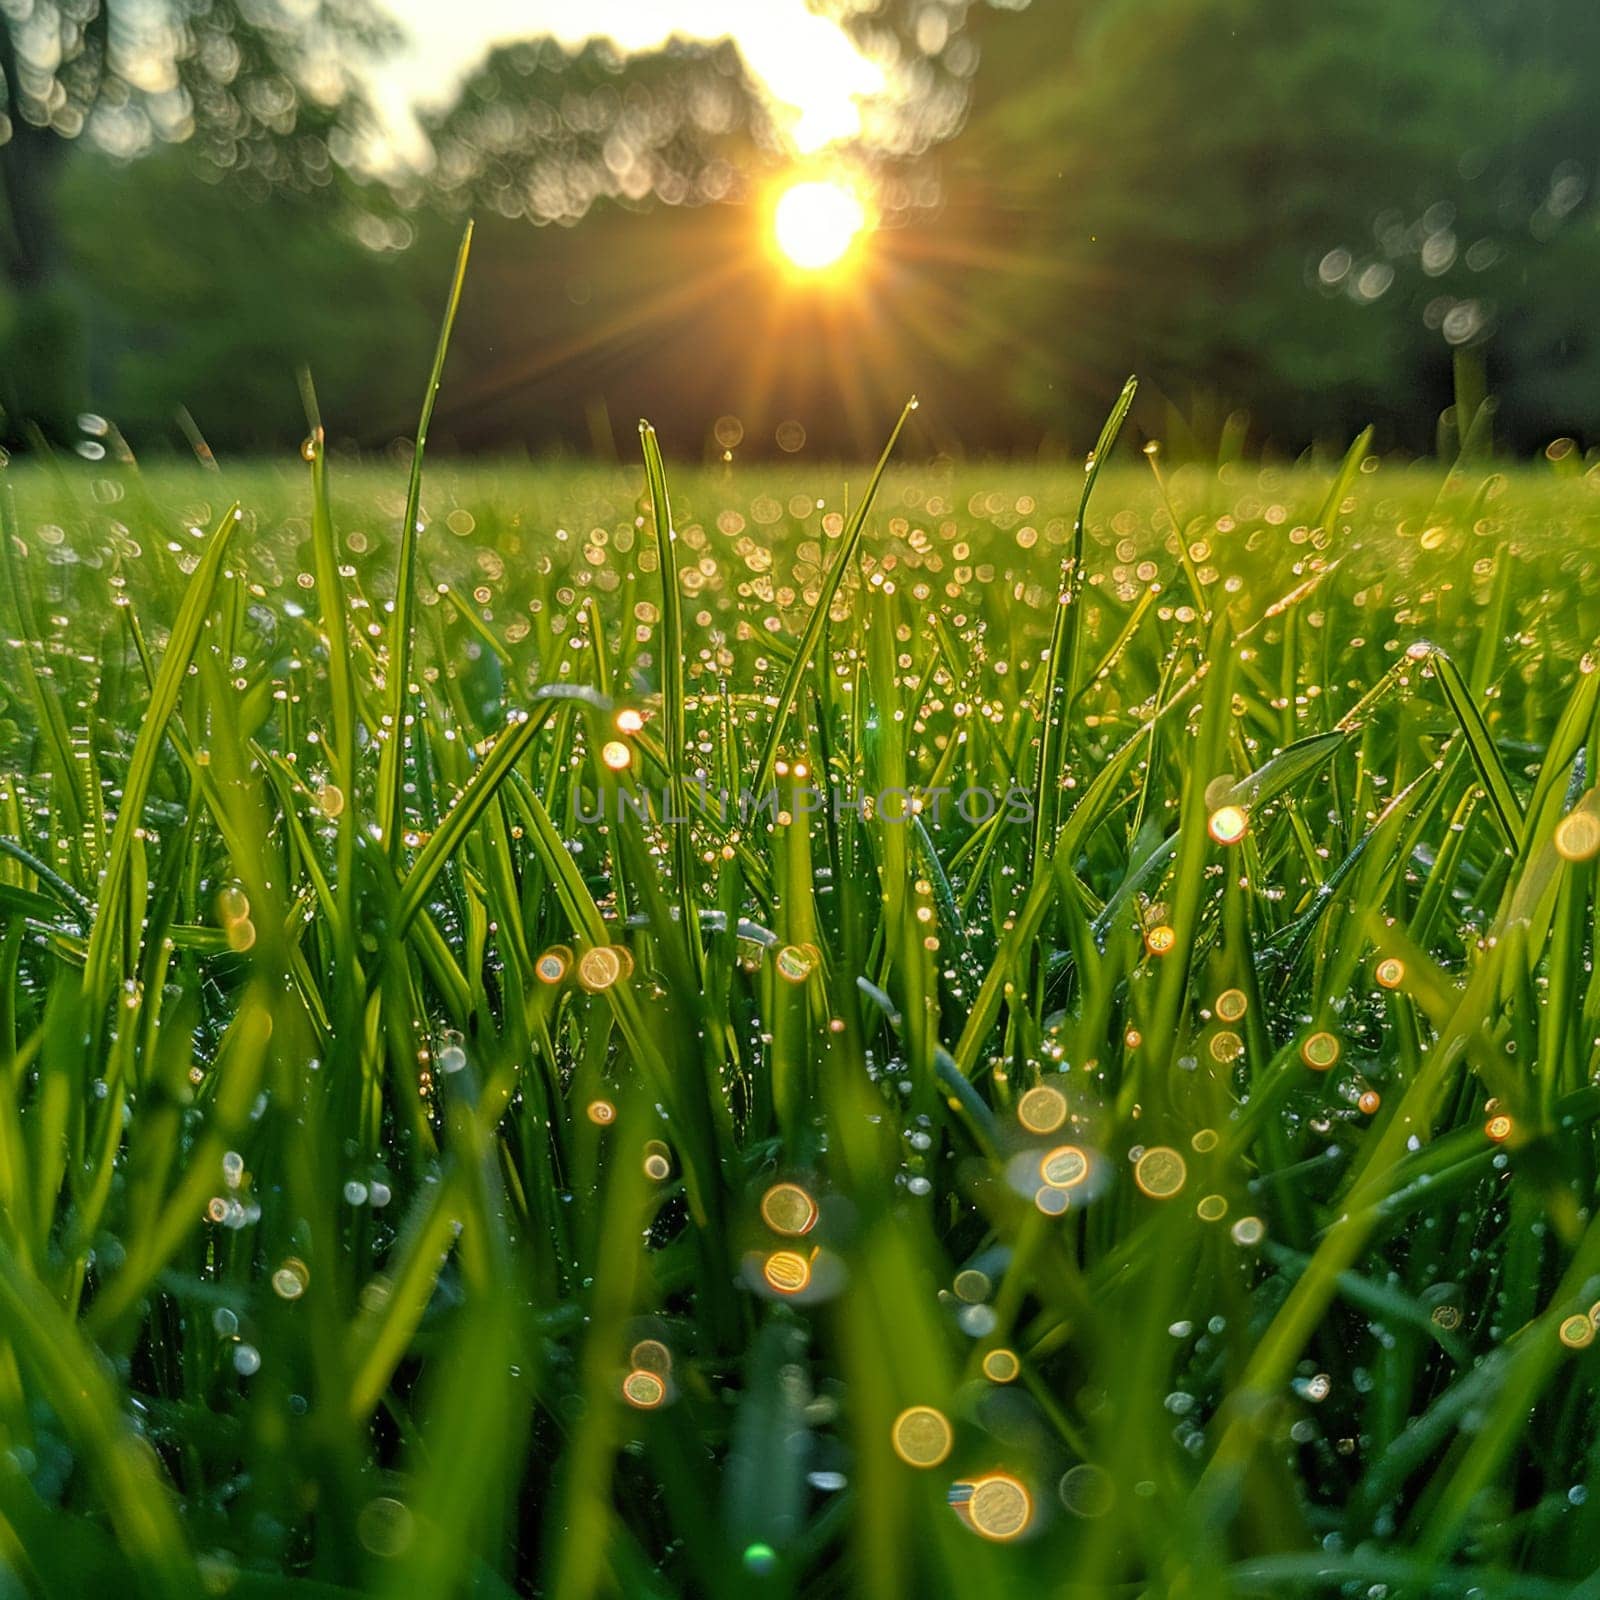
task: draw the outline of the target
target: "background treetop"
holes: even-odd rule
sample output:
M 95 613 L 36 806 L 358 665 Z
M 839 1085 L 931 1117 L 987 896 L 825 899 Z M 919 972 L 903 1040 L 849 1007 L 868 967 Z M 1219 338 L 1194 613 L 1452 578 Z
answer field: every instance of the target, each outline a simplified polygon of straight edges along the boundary
M 1583 323 L 1584 287 L 1600 264 L 1593 190 L 1600 115 L 1582 64 L 1600 58 L 1600 18 L 1577 0 L 1532 0 L 1512 17 L 1480 0 L 1354 0 L 1335 8 L 1261 0 L 843 1 L 825 10 L 879 89 L 858 99 L 853 127 L 818 149 L 802 134 L 819 108 L 785 104 L 756 67 L 755 35 L 701 36 L 687 2 L 680 31 L 651 49 L 539 35 L 491 47 L 442 104 L 418 106 L 421 158 L 384 160 L 383 61 L 401 36 L 395 16 L 364 0 L 0 1 L 5 100 L 0 149 L 0 398 L 13 444 L 30 418 L 64 439 L 83 408 L 115 417 L 139 449 L 181 442 L 173 418 L 184 406 L 220 449 L 281 449 L 299 435 L 296 367 L 313 363 L 334 429 L 373 445 L 406 428 L 413 351 L 427 346 L 454 236 L 469 211 L 483 224 L 457 358 L 474 379 L 445 393 L 435 438 L 464 447 L 606 450 L 611 419 L 650 411 L 691 420 L 677 448 L 711 448 L 716 418 L 736 416 L 747 452 L 804 429 L 808 450 L 860 454 L 911 389 L 943 448 L 1081 450 L 1126 371 L 1142 373 L 1146 426 L 1205 445 L 1225 424 L 1290 451 L 1375 421 L 1386 444 L 1432 448 L 1459 373 L 1498 396 L 1500 439 L 1521 448 L 1595 426 L 1600 350 Z M 866 224 L 836 267 L 803 274 L 772 245 L 777 202 L 799 183 L 831 185 Z M 459 7 L 464 57 L 478 12 Z

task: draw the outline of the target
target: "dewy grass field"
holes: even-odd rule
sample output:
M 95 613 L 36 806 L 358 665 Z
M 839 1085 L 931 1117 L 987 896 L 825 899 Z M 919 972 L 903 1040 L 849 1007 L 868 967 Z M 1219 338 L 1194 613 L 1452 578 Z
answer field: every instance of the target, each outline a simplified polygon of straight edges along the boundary
M 426 481 L 331 466 L 314 432 L 303 472 L 13 468 L 5 495 L 5 665 L 0 701 L 0 1592 L 8 1594 L 447 1595 L 1568 1594 L 1600 1540 L 1593 1388 L 1600 1249 L 1594 1202 L 1600 985 L 1592 981 L 1600 497 L 1582 469 L 1391 468 L 1355 449 L 1321 469 L 1144 465 L 1127 441 L 1105 473 L 947 467 L 856 474 L 737 466 L 666 473 L 650 432 L 639 469 L 437 468 Z

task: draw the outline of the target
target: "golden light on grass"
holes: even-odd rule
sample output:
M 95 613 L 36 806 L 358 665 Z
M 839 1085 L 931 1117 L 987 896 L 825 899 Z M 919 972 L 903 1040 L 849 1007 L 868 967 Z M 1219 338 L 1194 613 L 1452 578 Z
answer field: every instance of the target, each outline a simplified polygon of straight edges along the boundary
M 806 273 L 820 272 L 842 261 L 867 225 L 867 215 L 859 197 L 845 184 L 829 179 L 810 179 L 790 185 L 779 197 L 773 211 L 773 234 L 779 250 L 791 265 Z

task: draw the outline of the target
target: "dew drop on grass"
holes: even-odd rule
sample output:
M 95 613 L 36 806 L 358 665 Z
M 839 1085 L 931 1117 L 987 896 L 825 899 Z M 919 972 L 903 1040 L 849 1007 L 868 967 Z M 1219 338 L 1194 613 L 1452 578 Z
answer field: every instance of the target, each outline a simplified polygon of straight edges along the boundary
M 760 1208 L 763 1220 L 774 1232 L 789 1236 L 802 1236 L 811 1231 L 819 1215 L 817 1204 L 809 1192 L 799 1185 L 791 1182 L 783 1182 L 770 1187 L 761 1198 Z
M 1223 1029 L 1213 1035 L 1208 1047 L 1212 1059 L 1222 1065 L 1228 1065 L 1238 1060 L 1244 1054 L 1244 1043 L 1239 1034 L 1231 1030 Z
M 599 945 L 585 951 L 578 961 L 577 973 L 579 985 L 589 993 L 599 993 L 611 987 L 622 974 L 622 963 L 617 946 Z
M 1004 1348 L 998 1348 L 987 1352 L 982 1361 L 982 1369 L 986 1378 L 997 1384 L 1008 1384 L 1016 1378 L 1020 1370 L 1020 1364 L 1014 1352 Z
M 1111 1478 L 1103 1469 L 1088 1463 L 1080 1463 L 1063 1474 L 1058 1487 L 1059 1496 L 1065 1508 L 1074 1515 L 1086 1519 L 1102 1517 L 1110 1510 L 1114 1500 L 1114 1488 Z
M 1336 1036 L 1326 1031 L 1317 1031 L 1307 1036 L 1302 1043 L 1300 1053 L 1305 1065 L 1316 1071 L 1327 1071 L 1337 1063 L 1342 1052 L 1340 1042 Z
M 1600 818 L 1588 809 L 1578 809 L 1562 818 L 1555 828 L 1554 844 L 1558 854 L 1569 862 L 1583 862 L 1600 853 Z
M 952 1285 L 956 1297 L 966 1304 L 977 1304 L 986 1300 L 992 1291 L 992 1281 L 986 1273 L 973 1267 L 957 1272 Z
M 1208 820 L 1208 830 L 1212 839 L 1217 843 L 1226 846 L 1239 842 L 1245 835 L 1248 829 L 1248 815 L 1240 806 L 1229 804 L 1220 807 L 1212 812 Z
M 1588 1314 L 1577 1314 L 1563 1319 L 1558 1328 L 1558 1335 L 1562 1344 L 1573 1349 L 1584 1349 L 1594 1341 L 1596 1330 L 1594 1320 Z
M 1018 1101 L 1017 1112 L 1019 1122 L 1029 1133 L 1046 1134 L 1055 1132 L 1065 1120 L 1068 1108 L 1065 1096 L 1052 1085 L 1040 1085 L 1026 1091 Z
M 564 979 L 572 963 L 572 952 L 566 946 L 555 946 L 541 953 L 535 963 L 535 973 L 541 983 L 552 986 L 560 984 Z
M 941 1464 L 949 1454 L 953 1443 L 953 1432 L 949 1422 L 942 1412 L 932 1406 L 915 1405 L 901 1412 L 896 1418 L 891 1431 L 891 1442 L 896 1455 L 908 1465 L 919 1468 L 928 1468 Z
M 1032 1521 L 1033 1509 L 1032 1498 L 1023 1482 L 1008 1473 L 994 1473 L 963 1486 L 958 1500 L 956 1487 L 952 1489 L 952 1503 L 965 1509 L 965 1518 L 977 1533 L 995 1542 L 1008 1542 L 1024 1535 Z
M 1086 1181 L 1090 1172 L 1090 1160 L 1082 1148 L 1072 1145 L 1062 1145 L 1048 1151 L 1039 1160 L 1038 1173 L 1040 1180 L 1051 1189 L 1065 1191 L 1075 1189 Z
M 778 1561 L 777 1551 L 769 1544 L 764 1542 L 756 1542 L 747 1546 L 743 1552 L 742 1563 L 746 1571 L 755 1576 L 767 1576 L 777 1569 Z
M 655 1372 L 636 1368 L 626 1375 L 622 1383 L 622 1395 L 629 1405 L 640 1410 L 654 1409 L 662 1405 L 666 1396 L 666 1385 L 661 1376 Z
M 415 1526 L 412 1514 L 402 1501 L 388 1496 L 382 1496 L 365 1503 L 357 1517 L 356 1530 L 359 1541 L 368 1552 L 382 1559 L 392 1559 L 403 1554 L 413 1543 Z
M 811 1282 L 811 1264 L 807 1257 L 794 1250 L 782 1249 L 769 1253 L 762 1264 L 762 1274 L 767 1286 L 779 1294 L 790 1295 L 803 1291 Z
M 1216 1014 L 1223 1022 L 1234 1023 L 1243 1018 L 1248 1008 L 1248 1000 L 1243 990 L 1231 988 L 1219 994 L 1215 1003 Z
M 309 1282 L 309 1273 L 303 1262 L 297 1258 L 290 1257 L 272 1273 L 272 1289 L 283 1300 L 296 1300 L 303 1294 Z
M 963 1306 L 957 1315 L 957 1323 L 963 1333 L 975 1339 L 987 1338 L 998 1327 L 998 1317 L 992 1306 L 985 1303 Z
M 665 1344 L 655 1339 L 645 1339 L 637 1342 L 629 1352 L 630 1369 L 653 1373 L 664 1378 L 671 1371 L 673 1363 L 671 1352 Z
M 1134 1173 L 1135 1183 L 1150 1198 L 1167 1199 L 1177 1194 L 1183 1188 L 1187 1175 L 1187 1166 L 1180 1152 L 1169 1147 L 1157 1146 L 1147 1150 L 1138 1158 Z
M 1400 987 L 1404 980 L 1405 974 L 1404 964 L 1399 958 L 1389 957 L 1379 961 L 1375 967 L 1374 974 L 1377 983 L 1383 988 L 1392 990 Z

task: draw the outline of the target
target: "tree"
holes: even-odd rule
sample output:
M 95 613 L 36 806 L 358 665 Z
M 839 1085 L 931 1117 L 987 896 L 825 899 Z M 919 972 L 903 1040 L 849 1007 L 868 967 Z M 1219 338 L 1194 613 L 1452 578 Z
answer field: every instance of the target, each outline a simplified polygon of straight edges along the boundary
M 1029 412 L 1083 439 L 1129 369 L 1184 405 L 1207 387 L 1254 406 L 1260 429 L 1294 445 L 1323 430 L 1341 434 L 1376 416 L 1416 442 L 1431 441 L 1431 424 L 1416 421 L 1448 397 L 1449 356 L 1422 319 L 1426 294 L 1397 271 L 1398 236 L 1455 180 L 1462 153 L 1497 134 L 1483 107 L 1518 89 L 1442 0 L 1348 0 L 1335 7 L 1298 0 L 1106 0 L 1093 6 L 1038 0 L 1024 12 L 981 15 L 984 55 L 970 127 L 948 152 L 951 191 L 989 217 L 1002 257 L 991 303 L 1036 334 L 1034 351 L 1016 364 L 1016 395 Z
M 705 45 L 674 39 L 659 51 L 626 58 L 607 40 L 592 40 L 573 50 L 552 39 L 535 39 L 495 50 L 446 111 L 424 122 L 436 158 L 428 184 L 430 197 L 450 210 L 484 210 L 537 223 L 575 224 L 604 201 L 636 209 L 652 204 L 703 204 L 738 198 L 745 192 L 751 171 L 772 161 L 779 141 L 758 92 L 731 44 Z
M 176 416 L 185 409 L 217 452 L 283 451 L 304 436 L 305 416 L 296 374 L 311 368 L 329 430 L 340 442 L 363 429 L 368 441 L 384 443 L 414 426 L 416 374 L 426 372 L 436 335 L 440 284 L 448 279 L 455 240 L 443 226 L 421 240 L 411 220 L 372 208 L 325 204 L 287 188 L 250 198 L 236 185 L 199 183 L 184 150 L 157 151 L 130 168 L 90 152 L 75 153 L 60 187 L 62 233 L 89 339 L 91 408 L 112 418 L 138 452 L 183 446 Z
M 350 153 L 365 124 L 365 103 L 348 67 L 348 50 L 377 49 L 390 35 L 367 0 L 0 0 L 0 277 L 5 299 L 0 345 L 8 433 L 14 435 L 26 418 L 62 429 L 82 391 L 77 308 L 64 281 L 59 191 L 64 151 L 79 139 L 122 161 L 137 158 L 164 144 L 186 146 L 200 175 L 263 195 L 276 189 L 312 193 L 337 186 L 339 158 Z

